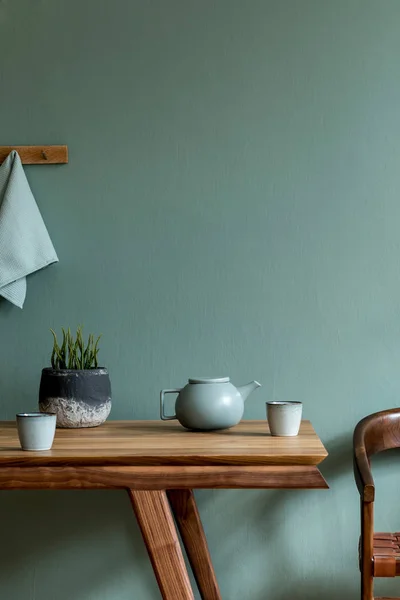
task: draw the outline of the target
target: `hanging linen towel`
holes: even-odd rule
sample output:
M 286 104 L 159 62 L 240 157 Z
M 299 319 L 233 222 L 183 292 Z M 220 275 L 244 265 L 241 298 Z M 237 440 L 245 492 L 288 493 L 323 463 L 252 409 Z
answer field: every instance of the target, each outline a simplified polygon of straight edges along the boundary
M 12 151 L 0 167 L 0 295 L 19 307 L 23 307 L 26 294 L 26 276 L 51 264 L 59 261 L 24 172 L 20 158 L 16 151 Z

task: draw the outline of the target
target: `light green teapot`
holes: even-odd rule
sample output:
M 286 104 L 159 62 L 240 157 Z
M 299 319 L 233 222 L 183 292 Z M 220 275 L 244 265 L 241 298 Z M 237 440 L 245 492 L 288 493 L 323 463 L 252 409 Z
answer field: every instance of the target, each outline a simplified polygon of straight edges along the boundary
M 190 378 L 187 385 L 183 388 L 169 389 L 162 390 L 160 394 L 160 415 L 162 420 L 170 420 L 177 419 L 184 428 L 195 430 L 211 430 L 228 428 L 238 424 L 243 415 L 245 401 L 251 392 L 262 385 L 255 381 L 236 388 L 230 381 L 229 377 L 223 378 Z M 165 394 L 174 393 L 178 394 L 175 405 L 176 415 L 166 416 L 164 403 Z

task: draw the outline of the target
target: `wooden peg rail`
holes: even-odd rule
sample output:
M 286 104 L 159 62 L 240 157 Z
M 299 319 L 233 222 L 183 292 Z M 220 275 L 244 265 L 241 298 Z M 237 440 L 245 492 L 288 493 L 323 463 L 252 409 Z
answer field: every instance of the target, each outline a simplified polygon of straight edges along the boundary
M 68 147 L 65 145 L 51 145 L 47 146 L 0 146 L 0 163 L 3 162 L 12 150 L 17 150 L 23 164 L 64 164 L 68 163 Z

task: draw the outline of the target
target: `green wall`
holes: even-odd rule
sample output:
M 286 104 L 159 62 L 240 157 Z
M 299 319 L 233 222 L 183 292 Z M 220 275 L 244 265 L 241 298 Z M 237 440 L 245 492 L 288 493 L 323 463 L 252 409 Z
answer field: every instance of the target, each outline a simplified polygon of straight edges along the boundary
M 0 418 L 12 419 L 17 411 L 35 408 L 41 368 L 49 363 L 50 328 L 84 323 L 87 330 L 103 332 L 102 358 L 111 371 L 114 393 L 113 419 L 157 419 L 159 389 L 183 384 L 188 376 L 205 373 L 230 376 L 237 384 L 256 378 L 265 384 L 246 404 L 246 418 L 263 418 L 266 399 L 299 399 L 331 453 L 322 470 L 332 486 L 329 491 L 206 491 L 197 494 L 224 600 L 337 600 L 357 598 L 358 501 L 351 470 L 351 432 L 358 419 L 368 413 L 399 404 L 400 384 L 400 67 L 400 2 L 393 0 L 5 0 L 0 3 L 1 144 L 68 143 L 71 157 L 68 166 L 30 167 L 25 169 L 60 258 L 59 264 L 29 278 L 24 311 L 0 301 Z M 121 492 L 4 492 L 0 494 L 0 597 L 12 600 L 151 600 L 160 597 L 126 496 Z M 379 529 L 398 528 L 399 481 L 392 481 L 389 462 L 379 461 L 377 481 L 392 493 L 377 504 Z

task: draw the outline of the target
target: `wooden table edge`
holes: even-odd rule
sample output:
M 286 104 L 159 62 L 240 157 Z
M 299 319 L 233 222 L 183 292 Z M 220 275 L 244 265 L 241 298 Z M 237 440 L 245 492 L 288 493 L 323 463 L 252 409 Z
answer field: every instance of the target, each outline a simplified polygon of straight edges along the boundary
M 53 449 L 45 452 L 25 453 L 19 447 L 15 422 L 11 421 L 0 421 L 0 467 L 35 466 L 49 467 L 54 466 L 161 466 L 185 465 L 192 466 L 226 465 L 251 466 L 276 465 L 318 465 L 326 458 L 327 452 L 310 421 L 302 421 L 302 426 L 306 433 L 300 436 L 298 441 L 292 438 L 274 438 L 269 434 L 267 421 L 259 420 L 244 420 L 237 427 L 221 432 L 188 432 L 175 422 L 151 421 L 108 421 L 99 428 L 83 430 L 58 430 Z M 149 444 L 149 435 L 154 435 L 155 442 L 165 439 L 159 446 L 141 447 L 141 431 Z M 189 438 L 197 441 L 194 447 L 186 448 L 185 440 Z M 175 441 L 171 448 L 168 441 L 171 433 Z M 246 448 L 247 435 L 250 446 L 253 443 L 253 448 Z M 256 438 L 260 441 L 259 445 L 254 446 Z M 241 446 L 235 444 L 241 438 Z M 176 448 L 176 439 L 181 441 Z M 268 437 L 268 444 L 263 444 Z
M 209 488 L 234 489 L 327 489 L 328 485 L 316 465 L 272 465 L 270 466 L 112 466 L 36 466 L 0 467 L 0 490 L 37 489 L 127 489 L 150 490 L 175 489 L 205 489 Z
M 165 458 L 152 455 L 119 455 L 107 457 L 101 456 L 60 456 L 49 452 L 34 453 L 21 457 L 13 458 L 11 454 L 4 458 L 0 458 L 0 468 L 50 467 L 92 467 L 163 467 L 174 466 L 203 468 L 209 466 L 229 467 L 234 466 L 245 468 L 251 466 L 257 467 L 268 466 L 317 466 L 329 455 L 324 447 L 324 452 L 308 456 L 302 455 L 280 454 L 276 456 L 272 455 L 256 454 L 250 457 L 241 455 L 221 455 L 215 454 L 190 455 L 171 455 Z

